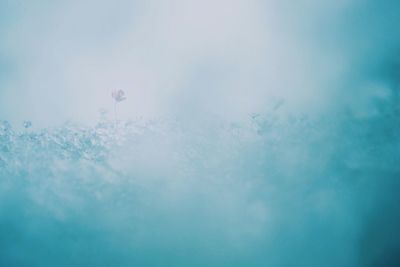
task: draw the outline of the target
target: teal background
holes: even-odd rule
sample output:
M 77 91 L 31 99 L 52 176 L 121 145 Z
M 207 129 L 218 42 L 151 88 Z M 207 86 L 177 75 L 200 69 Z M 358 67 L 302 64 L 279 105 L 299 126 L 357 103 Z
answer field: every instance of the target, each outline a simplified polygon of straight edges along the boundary
M 350 266 L 398 266 L 400 262 L 399 210 L 400 110 L 399 88 L 400 64 L 398 22 L 400 7 L 396 1 L 260 1 L 256 0 L 150 1 L 0 1 L 0 266 L 147 266 L 151 267 L 206 266 Z M 117 105 L 115 115 L 111 91 L 115 89 L 124 89 L 127 99 Z

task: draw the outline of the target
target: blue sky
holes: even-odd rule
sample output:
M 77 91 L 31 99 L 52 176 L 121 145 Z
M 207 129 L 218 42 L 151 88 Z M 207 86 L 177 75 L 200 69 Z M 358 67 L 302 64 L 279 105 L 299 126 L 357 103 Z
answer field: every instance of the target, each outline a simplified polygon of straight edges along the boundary
M 129 99 L 119 106 L 120 117 L 126 118 L 164 116 L 219 117 L 231 120 L 239 120 L 254 112 L 266 112 L 277 98 L 286 100 L 281 112 L 316 112 L 339 107 L 361 93 L 368 100 L 370 87 L 374 94 L 385 95 L 385 87 L 392 86 L 381 72 L 396 53 L 398 38 L 396 32 L 396 16 L 399 4 L 352 0 L 330 1 L 303 0 L 299 1 L 217 0 L 192 1 L 174 0 L 129 1 L 125 0 L 111 1 L 2 1 L 0 3 L 0 31 L 2 40 L 0 44 L 0 117 L 19 125 L 26 118 L 41 126 L 59 124 L 69 119 L 86 123 L 95 123 L 100 108 L 113 109 L 110 93 L 113 89 L 124 89 Z M 362 114 L 368 105 L 360 102 L 353 106 L 359 106 Z

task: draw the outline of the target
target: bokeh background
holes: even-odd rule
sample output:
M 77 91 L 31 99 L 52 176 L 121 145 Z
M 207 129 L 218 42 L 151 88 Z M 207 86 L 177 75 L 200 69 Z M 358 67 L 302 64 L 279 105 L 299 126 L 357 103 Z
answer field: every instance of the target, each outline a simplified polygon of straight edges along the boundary
M 0 266 L 363 266 L 400 266 L 400 244 L 399 225 L 400 153 L 400 39 L 398 30 L 400 5 L 397 1 L 347 0 L 330 1 L 220 0 L 187 1 L 181 0 L 52 1 L 0 0 Z M 124 89 L 128 99 L 118 104 L 116 121 L 111 90 Z
M 96 1 L 2 1 L 1 2 L 1 42 L 0 51 L 1 81 L 0 114 L 17 124 L 24 119 L 34 120 L 36 125 L 45 126 L 62 122 L 68 119 L 78 120 L 88 123 L 96 120 L 100 108 L 113 109 L 109 91 L 122 88 L 129 95 L 129 103 L 120 107 L 124 117 L 188 114 L 188 116 L 205 114 L 234 119 L 245 116 L 249 113 L 265 111 L 271 98 L 285 97 L 285 109 L 295 112 L 306 109 L 343 108 L 342 104 L 356 100 L 358 104 L 350 106 L 360 113 L 366 113 L 370 94 L 387 94 L 394 77 L 393 68 L 397 61 L 398 47 L 397 21 L 398 5 L 395 0 L 385 2 L 346 0 L 321 2 L 309 0 L 295 1 L 190 1 Z

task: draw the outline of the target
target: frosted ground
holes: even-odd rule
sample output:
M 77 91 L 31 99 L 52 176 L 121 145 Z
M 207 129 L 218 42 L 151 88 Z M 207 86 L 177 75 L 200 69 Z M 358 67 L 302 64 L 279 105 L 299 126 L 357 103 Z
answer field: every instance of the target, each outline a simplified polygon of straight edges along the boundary
M 14 130 L 7 121 L 0 123 L 0 266 L 303 266 L 395 266 L 399 263 L 398 252 L 400 237 L 397 230 L 400 221 L 398 199 L 400 170 L 399 107 L 393 99 L 376 105 L 380 112 L 367 118 L 358 118 L 346 112 L 314 117 L 304 115 L 284 116 L 275 111 L 265 114 L 253 114 L 241 124 L 214 119 L 198 125 L 185 123 L 175 119 L 116 121 L 103 117 L 92 127 L 69 123 L 57 128 L 33 130 L 27 122 L 23 130 Z

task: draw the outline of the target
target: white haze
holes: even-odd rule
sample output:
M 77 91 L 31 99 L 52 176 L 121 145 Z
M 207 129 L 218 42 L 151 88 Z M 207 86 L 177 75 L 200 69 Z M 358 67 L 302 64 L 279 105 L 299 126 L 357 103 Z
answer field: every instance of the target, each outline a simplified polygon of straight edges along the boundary
M 337 30 L 348 11 L 354 8 L 354 1 L 337 1 L 323 4 L 318 1 L 261 1 L 251 0 L 185 1 L 181 0 L 165 1 L 105 1 L 32 2 L 20 1 L 2 3 L 3 14 L 8 14 L 1 28 L 4 37 L 0 49 L 5 74 L 1 76 L 1 99 L 0 114 L 18 124 L 25 119 L 32 119 L 36 125 L 43 126 L 53 125 L 70 119 L 87 123 L 96 122 L 100 108 L 112 109 L 111 89 L 124 89 L 129 100 L 119 106 L 120 118 L 176 116 L 201 117 L 216 116 L 231 120 L 240 120 L 252 113 L 265 112 L 273 102 L 282 99 L 286 100 L 283 110 L 296 113 L 306 111 L 316 112 L 329 108 L 329 102 L 339 90 L 339 86 L 354 60 L 354 49 L 340 41 L 343 37 Z M 331 41 L 339 41 L 335 46 Z

